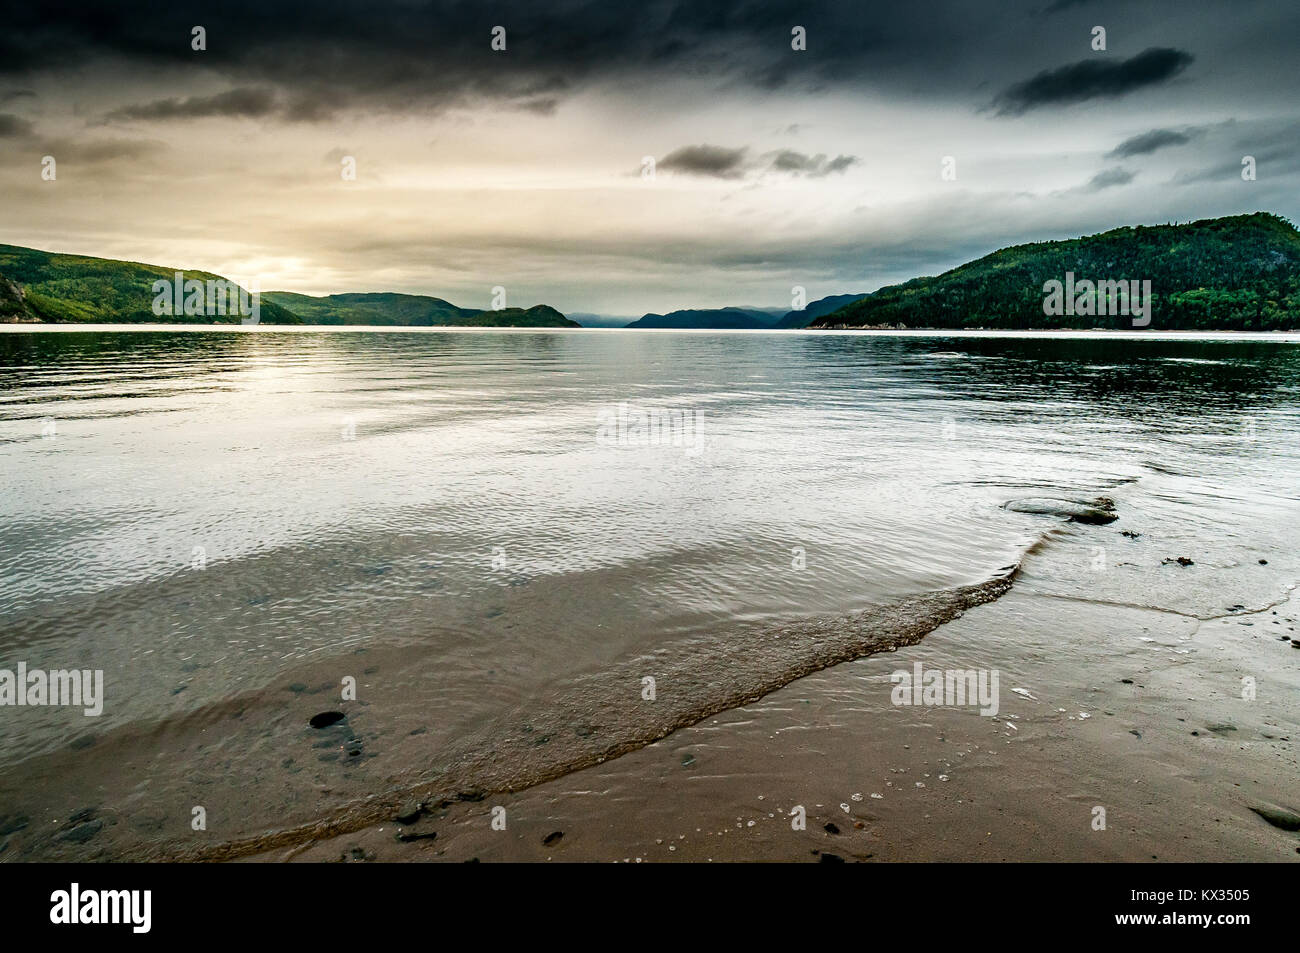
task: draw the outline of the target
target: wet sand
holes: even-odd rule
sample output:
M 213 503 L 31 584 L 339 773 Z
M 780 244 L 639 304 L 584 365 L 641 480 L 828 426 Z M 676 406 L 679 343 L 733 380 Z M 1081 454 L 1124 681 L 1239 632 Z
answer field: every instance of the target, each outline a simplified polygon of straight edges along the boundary
M 1192 543 L 1131 512 L 1113 527 L 1049 521 L 1016 576 L 865 611 L 849 620 L 814 620 L 770 633 L 770 639 L 700 640 L 670 648 L 653 664 L 634 658 L 623 678 L 602 678 L 538 711 L 461 739 L 452 754 L 420 727 L 382 721 L 382 699 L 344 705 L 349 720 L 319 732 L 304 725 L 306 712 L 331 706 L 333 661 L 297 674 L 303 682 L 161 727 L 116 733 L 71 756 L 24 767 L 60 769 L 59 782 L 8 786 L 41 796 L 7 844 L 9 858 L 357 861 L 769 861 L 1300 860 L 1300 835 L 1269 823 L 1251 808 L 1300 814 L 1296 739 L 1300 736 L 1300 660 L 1295 556 L 1255 554 L 1244 539 L 1204 540 L 1188 567 L 1168 557 Z M 890 672 L 926 668 L 998 671 L 1000 707 L 994 718 L 975 706 L 894 706 Z M 392 692 L 418 691 L 428 675 L 423 663 L 397 651 L 363 655 Z M 612 704 L 609 685 L 638 686 L 642 671 L 665 673 L 656 703 L 621 689 Z M 192 792 L 159 798 L 156 778 L 181 770 L 192 778 Z M 205 805 L 213 821 L 205 832 L 187 829 L 190 803 Z M 791 824 L 796 806 L 807 813 L 803 830 Z M 1243 697 L 1243 678 L 1253 679 L 1254 698 Z
M 1293 583 L 1254 560 L 1204 569 L 1226 603 L 1222 613 L 1143 608 L 1060 594 L 1061 575 L 1097 538 L 1113 539 L 1116 529 L 1081 529 L 1034 564 L 1010 593 L 941 626 L 917 645 L 835 666 L 622 757 L 519 792 L 475 801 L 436 802 L 408 824 L 376 823 L 356 832 L 257 855 L 260 860 L 372 861 L 1300 861 L 1300 835 L 1271 825 L 1251 808 L 1299 811 L 1300 653 L 1288 640 L 1299 635 Z M 970 707 L 894 707 L 888 673 L 919 661 L 928 668 L 994 668 L 1000 672 L 1001 711 L 991 718 Z M 1124 585 L 1146 582 L 1153 593 L 1198 585 L 1145 554 Z M 807 809 L 806 831 L 793 830 L 790 813 L 797 804 Z M 1234 609 L 1233 591 L 1250 591 L 1259 603 Z M 1255 679 L 1255 700 L 1242 699 L 1242 677 Z M 505 830 L 491 826 L 496 807 L 505 808 Z M 1094 829 L 1097 807 L 1105 808 L 1105 830 Z

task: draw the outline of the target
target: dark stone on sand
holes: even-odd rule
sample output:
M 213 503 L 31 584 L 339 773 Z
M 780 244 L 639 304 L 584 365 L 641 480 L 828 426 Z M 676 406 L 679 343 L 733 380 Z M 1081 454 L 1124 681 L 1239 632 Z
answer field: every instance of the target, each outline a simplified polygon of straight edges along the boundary
M 564 837 L 563 832 L 559 831 L 555 831 L 543 837 L 543 845 L 549 847 L 560 841 Z
M 461 792 L 457 794 L 457 799 L 461 801 L 473 802 L 475 803 L 483 801 L 487 797 L 486 792 L 474 791 L 468 792 Z
M 312 728 L 321 729 L 335 724 L 343 720 L 347 716 L 343 713 L 338 711 L 325 711 L 317 714 L 310 719 L 310 724 Z
M 681 765 L 684 767 L 689 767 L 695 763 L 695 758 L 692 754 L 686 753 L 681 760 Z
M 824 852 L 820 854 L 819 861 L 821 863 L 845 863 L 844 858 L 834 854 Z
M 1187 557 L 1181 556 L 1176 558 L 1169 557 L 1162 560 L 1162 565 L 1174 563 L 1184 567 L 1194 565 L 1194 561 Z
M 94 820 L 77 825 L 60 836 L 58 840 L 81 844 L 88 841 L 104 827 L 103 820 Z
M 299 694 L 307 691 L 308 687 L 302 683 L 294 683 L 288 686 L 288 690 L 296 694 Z
M 837 825 L 832 822 L 829 822 L 824 825 L 824 831 L 833 835 L 837 835 L 841 832 Z
M 1261 565 L 1266 565 L 1268 564 L 1268 560 L 1264 559 L 1259 559 L 1258 562 Z
M 0 817 L 0 836 L 9 835 L 25 828 L 29 822 L 29 818 L 24 815 L 5 815 Z
M 1121 535 L 1129 538 L 1134 539 L 1140 538 L 1141 534 L 1137 532 L 1130 530 L 1121 531 Z
M 423 830 L 410 829 L 406 830 L 399 830 L 396 835 L 397 840 L 403 842 L 412 842 L 420 840 L 432 840 L 437 838 L 437 832 L 432 830 Z
M 1228 732 L 1234 732 L 1238 729 L 1233 725 L 1229 723 L 1217 723 L 1206 726 L 1209 731 L 1219 734 L 1222 734 Z
M 1121 683 L 1129 685 L 1133 685 L 1133 680 L 1131 679 L 1123 679 L 1122 678 Z
M 1300 831 L 1300 815 L 1288 810 L 1267 805 L 1262 807 L 1250 807 L 1253 812 L 1275 827 L 1291 832 Z
M 423 812 L 424 808 L 424 803 L 417 801 L 411 801 L 404 804 L 394 818 L 396 822 L 405 825 L 413 824 L 420 816 Z
M 1091 503 L 1073 500 L 1046 498 L 1026 498 L 1007 502 L 1003 507 L 1015 512 L 1062 517 L 1070 521 L 1095 525 L 1109 524 L 1118 518 L 1112 502 L 1106 498 L 1099 498 Z

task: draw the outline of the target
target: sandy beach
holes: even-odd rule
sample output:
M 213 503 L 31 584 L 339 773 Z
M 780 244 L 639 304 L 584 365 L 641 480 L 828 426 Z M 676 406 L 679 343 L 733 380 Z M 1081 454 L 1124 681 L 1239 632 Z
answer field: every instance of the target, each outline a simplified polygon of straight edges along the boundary
M 515 794 L 428 804 L 419 816 L 256 856 L 263 861 L 780 861 L 1300 861 L 1300 836 L 1268 822 L 1251 808 L 1300 815 L 1295 786 L 1300 718 L 1300 653 L 1289 640 L 1297 635 L 1297 605 L 1277 561 L 1242 560 L 1210 541 L 1187 568 L 1153 560 L 1158 544 L 1140 549 L 1090 581 L 1076 569 L 1100 539 L 1114 555 L 1123 522 L 1110 527 L 1071 527 L 1033 557 L 1010 593 L 943 626 L 915 646 L 835 666 L 625 756 Z M 889 673 L 920 663 L 928 668 L 992 668 L 1000 672 L 1001 704 L 997 717 L 981 716 L 975 708 L 892 706 Z M 1069 594 L 1085 582 L 1105 592 L 1195 590 L 1193 571 L 1225 604 L 1219 612 L 1143 608 Z M 794 807 L 806 808 L 806 830 L 792 829 Z M 493 829 L 493 808 L 505 808 L 505 830 Z M 1255 678 L 1255 699 L 1243 699 L 1243 678 Z M 1105 808 L 1105 829 L 1096 829 L 1098 808 Z

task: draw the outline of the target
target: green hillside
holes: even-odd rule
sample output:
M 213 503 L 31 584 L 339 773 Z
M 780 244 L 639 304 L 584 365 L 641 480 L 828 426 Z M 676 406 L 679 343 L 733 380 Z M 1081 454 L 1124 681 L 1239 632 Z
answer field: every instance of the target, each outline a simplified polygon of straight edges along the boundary
M 348 293 L 317 297 L 287 292 L 270 291 L 264 294 L 262 299 L 275 302 L 299 315 L 306 323 L 326 325 L 423 326 L 456 324 L 479 313 L 477 309 L 459 308 L 442 299 L 428 296 L 381 292 L 373 293 Z
M 0 290 L 0 321 L 124 323 L 151 322 L 182 323 L 240 323 L 241 317 L 235 313 L 224 316 L 155 316 L 153 284 L 158 279 L 174 281 L 176 269 L 124 261 L 52 253 L 16 246 L 0 245 L 0 289 L 8 282 L 20 288 L 18 299 Z M 260 305 L 260 322 L 273 324 L 301 324 L 301 319 L 290 311 L 263 299 Z M 206 282 L 226 280 L 219 275 L 198 271 L 184 271 L 184 278 Z
M 0 245 L 0 323 L 241 323 L 243 315 L 236 313 L 233 300 L 228 314 L 155 314 L 154 281 L 175 282 L 177 269 L 138 263 L 48 252 L 16 246 Z M 503 327 L 580 327 L 547 305 L 486 311 L 475 308 L 460 308 L 438 297 L 392 293 L 353 293 L 316 297 L 286 292 L 264 292 L 259 296 L 260 323 L 275 324 Z M 209 272 L 183 271 L 183 280 L 205 283 L 227 280 Z
M 1256 213 L 1177 225 L 1126 227 L 1073 240 L 1033 243 L 1006 248 L 935 277 L 917 278 L 900 285 L 889 286 L 811 322 L 811 328 L 907 327 L 912 328 L 1134 328 L 1132 316 L 1098 313 L 1044 314 L 1045 283 L 1073 273 L 1076 281 L 1151 281 L 1150 329 L 1300 330 L 1300 234 L 1290 222 L 1274 214 Z
M 458 326 L 501 327 L 581 327 L 577 323 L 568 319 L 555 309 L 545 305 L 537 305 L 527 309 L 511 308 L 483 311 L 471 318 L 458 321 Z
M 539 305 L 529 309 L 508 308 L 497 311 L 458 307 L 440 298 L 428 296 L 381 292 L 373 293 L 349 293 L 315 297 L 287 292 L 267 292 L 262 297 L 291 310 L 309 324 L 332 325 L 425 326 L 579 327 L 549 306 Z

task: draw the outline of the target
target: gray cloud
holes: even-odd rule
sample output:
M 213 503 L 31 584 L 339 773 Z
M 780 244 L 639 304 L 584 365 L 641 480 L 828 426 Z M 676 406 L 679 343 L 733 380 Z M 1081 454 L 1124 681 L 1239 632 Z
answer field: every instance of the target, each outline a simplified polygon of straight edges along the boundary
M 1030 79 L 1010 86 L 995 98 L 993 106 L 1000 115 L 1019 115 L 1036 108 L 1052 105 L 1069 105 L 1094 99 L 1118 97 L 1141 88 L 1165 82 L 1182 72 L 1195 58 L 1189 53 L 1178 49 L 1152 47 L 1126 60 L 1087 59 L 1053 70 L 1043 71 Z
M 107 118 L 156 121 L 163 120 L 217 117 L 230 118 L 258 118 L 268 116 L 277 109 L 276 95 L 268 89 L 256 88 L 238 88 L 210 96 L 194 96 L 183 99 L 171 98 L 122 107 L 110 113 Z
M 678 148 L 657 164 L 657 169 L 690 175 L 730 179 L 740 178 L 745 172 L 744 161 L 748 150 L 744 148 L 730 148 L 704 144 Z
M 706 144 L 682 147 L 671 153 L 658 164 L 659 169 L 683 174 L 733 180 L 770 172 L 810 178 L 821 178 L 843 172 L 861 160 L 857 156 L 840 154 L 832 158 L 822 153 L 811 155 L 788 149 L 777 150 L 751 158 L 749 149 L 745 147 L 731 148 Z
M 860 160 L 855 156 L 841 154 L 830 160 L 824 153 L 811 156 L 792 150 L 781 150 L 775 153 L 768 154 L 772 160 L 769 168 L 774 171 L 799 174 L 812 178 L 819 178 L 836 173 L 841 173 Z
M 33 124 L 29 121 L 12 114 L 0 114 L 0 138 L 16 138 L 29 136 L 34 130 Z
M 1095 174 L 1082 188 L 1083 191 L 1095 193 L 1105 189 L 1130 184 L 1135 178 L 1137 173 L 1121 168 L 1111 168 Z
M 1191 141 L 1191 134 L 1168 129 L 1155 129 L 1148 132 L 1128 138 L 1115 147 L 1108 155 L 1113 158 L 1124 158 L 1149 154 L 1166 147 L 1185 144 Z

